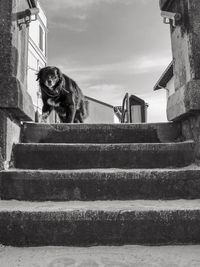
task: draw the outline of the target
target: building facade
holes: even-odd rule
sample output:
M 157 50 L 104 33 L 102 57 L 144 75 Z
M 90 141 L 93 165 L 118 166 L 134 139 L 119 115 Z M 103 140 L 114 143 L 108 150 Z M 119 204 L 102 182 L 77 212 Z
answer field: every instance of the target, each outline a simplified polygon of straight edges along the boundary
M 38 108 L 40 114 L 42 105 L 39 88 L 38 82 L 36 80 L 37 76 L 36 75 L 40 68 L 42 68 L 46 66 L 47 62 L 47 19 L 45 14 L 38 0 L 37 2 L 37 8 L 39 9 L 39 13 L 37 17 L 37 20 L 30 23 L 29 32 L 28 56 L 28 74 L 27 78 L 28 88 L 28 92 L 32 98 L 35 109 L 36 112 Z

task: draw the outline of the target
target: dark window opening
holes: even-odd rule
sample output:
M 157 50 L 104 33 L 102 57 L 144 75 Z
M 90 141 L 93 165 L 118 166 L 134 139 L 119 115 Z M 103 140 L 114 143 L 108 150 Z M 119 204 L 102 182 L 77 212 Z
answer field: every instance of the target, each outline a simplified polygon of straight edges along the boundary
M 39 47 L 44 53 L 44 32 L 41 26 L 39 24 Z

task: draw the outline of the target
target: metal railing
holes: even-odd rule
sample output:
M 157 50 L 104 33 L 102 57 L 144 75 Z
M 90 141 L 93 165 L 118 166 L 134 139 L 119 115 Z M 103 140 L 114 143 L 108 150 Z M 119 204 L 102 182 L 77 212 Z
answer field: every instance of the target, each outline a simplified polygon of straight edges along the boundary
M 131 120 L 130 115 L 130 106 L 129 95 L 127 92 L 123 100 L 122 107 L 121 123 L 130 123 Z

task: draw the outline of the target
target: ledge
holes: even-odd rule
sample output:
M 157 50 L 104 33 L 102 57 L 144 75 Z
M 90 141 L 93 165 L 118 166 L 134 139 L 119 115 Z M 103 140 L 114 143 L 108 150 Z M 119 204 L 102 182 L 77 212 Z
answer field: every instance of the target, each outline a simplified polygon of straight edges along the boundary
M 35 115 L 33 103 L 31 98 L 27 91 L 25 89 L 21 82 L 15 77 L 0 77 L 0 89 L 1 93 L 0 104 L 0 109 L 6 109 L 12 116 L 13 117 L 20 120 L 34 120 Z
M 192 80 L 182 87 L 178 89 L 175 93 L 168 98 L 167 109 L 167 117 L 169 121 L 175 121 L 180 120 L 185 117 L 189 117 L 192 114 L 196 113 L 200 113 L 200 80 Z

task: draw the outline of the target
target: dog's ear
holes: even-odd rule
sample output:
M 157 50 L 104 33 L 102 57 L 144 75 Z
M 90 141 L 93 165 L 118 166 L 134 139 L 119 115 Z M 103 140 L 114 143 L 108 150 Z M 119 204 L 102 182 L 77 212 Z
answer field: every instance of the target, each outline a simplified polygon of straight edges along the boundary
M 57 76 L 58 74 L 59 79 L 62 79 L 63 75 L 60 69 L 56 67 L 55 68 L 57 72 Z
M 37 77 L 36 81 L 40 80 L 42 76 L 43 71 L 43 67 L 42 70 L 41 68 L 37 74 L 36 73 Z

